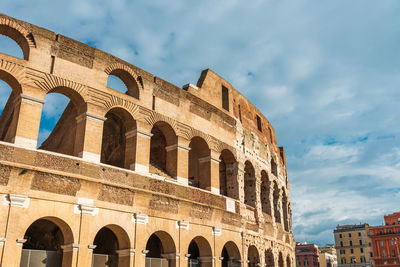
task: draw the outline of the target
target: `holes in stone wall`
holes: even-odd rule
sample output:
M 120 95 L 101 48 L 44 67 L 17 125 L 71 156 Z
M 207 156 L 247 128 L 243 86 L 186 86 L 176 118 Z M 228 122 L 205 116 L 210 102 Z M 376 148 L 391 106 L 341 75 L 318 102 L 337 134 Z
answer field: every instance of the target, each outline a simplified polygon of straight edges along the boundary
M 239 199 L 239 188 L 237 180 L 237 165 L 236 160 L 233 155 L 231 151 L 226 149 L 221 152 L 220 158 L 219 171 L 220 190 L 220 194 L 226 196 L 231 197 L 229 198 Z
M 263 170 L 261 173 L 261 178 L 262 182 L 261 187 L 261 199 L 262 211 L 270 215 L 271 215 L 271 211 L 270 192 L 270 182 L 268 178 L 268 174 Z
M 256 184 L 255 171 L 253 165 L 248 161 L 245 162 L 245 167 L 244 172 L 245 170 L 244 178 L 245 204 L 250 205 L 248 206 L 256 207 Z

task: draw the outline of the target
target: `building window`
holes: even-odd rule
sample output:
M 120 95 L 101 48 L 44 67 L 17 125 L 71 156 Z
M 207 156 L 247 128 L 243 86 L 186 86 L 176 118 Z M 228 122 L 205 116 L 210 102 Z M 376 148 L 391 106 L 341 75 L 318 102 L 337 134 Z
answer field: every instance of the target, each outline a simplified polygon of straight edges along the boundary
M 353 246 L 353 243 L 350 239 L 349 245 L 350 243 L 350 246 Z
M 361 236 L 361 232 L 358 232 L 358 236 Z
M 353 254 L 354 254 L 354 249 L 350 249 L 350 253 Z
M 362 240 L 359 240 L 359 244 L 362 245 Z
M 341 255 L 344 255 L 345 254 L 345 250 L 341 249 L 340 252 Z
M 391 228 L 389 231 L 390 235 L 392 232 Z
M 381 247 L 385 246 L 384 245 L 384 242 L 382 240 L 381 242 Z
M 361 256 L 360 259 L 361 262 L 365 263 L 366 261 L 365 257 L 363 256 Z
M 226 87 L 222 85 L 222 108 L 226 110 L 227 111 L 229 111 L 229 92 L 227 87 L 226 89 Z
M 352 237 L 351 233 L 349 233 L 348 236 L 351 237 Z
M 309 264 L 308 265 L 308 261 L 309 260 L 305 259 L 304 264 L 304 266 L 308 266 Z
M 360 253 L 364 253 L 364 252 L 363 248 L 360 248 Z
M 351 261 L 350 262 L 352 263 L 356 263 L 356 258 L 355 257 L 351 257 Z
M 397 221 L 400 226 L 400 217 L 396 219 L 398 220 Z M 400 229 L 399 230 L 400 232 Z
M 396 254 L 394 249 L 392 249 L 392 257 L 396 257 Z
M 392 247 L 394 244 L 394 242 L 392 240 L 391 243 Z
M 370 232 L 368 230 L 367 235 L 370 236 Z
M 346 258 L 341 258 L 341 262 L 342 264 L 346 264 Z
M 382 252 L 384 258 L 386 258 L 386 253 L 384 249 Z
M 340 246 L 343 247 L 343 241 L 340 241 Z
M 373 255 L 373 252 L 370 252 L 370 256 L 372 259 Z
M 261 118 L 257 115 L 256 114 L 257 126 L 258 129 L 261 133 L 262 131 L 262 125 Z
M 339 234 L 339 238 L 342 238 L 342 234 Z
M 382 235 L 383 233 L 383 231 L 381 229 L 379 232 L 379 235 Z

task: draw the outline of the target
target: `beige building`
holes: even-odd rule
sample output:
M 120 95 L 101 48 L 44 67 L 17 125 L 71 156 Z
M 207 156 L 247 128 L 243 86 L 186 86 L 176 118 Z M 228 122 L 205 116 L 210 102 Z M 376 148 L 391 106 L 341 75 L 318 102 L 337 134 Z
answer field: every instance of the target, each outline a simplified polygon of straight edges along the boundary
M 320 264 L 319 267 L 337 267 L 337 255 L 335 246 L 327 245 L 327 246 L 319 248 L 319 260 Z
M 364 224 L 354 225 L 338 225 L 334 231 L 335 244 L 337 255 L 338 267 L 352 266 L 356 266 L 365 267 L 371 266 L 370 263 L 371 251 L 370 240 L 368 236 L 368 224 Z
M 180 88 L 135 66 L 87 45 L 31 24 L 0 14 L 0 33 L 13 39 L 24 53 L 22 59 L 0 53 L 0 77 L 13 90 L 0 117 L 0 264 L 4 267 L 47 266 L 57 267 L 118 266 L 130 267 L 171 266 L 211 266 L 294 266 L 294 243 L 291 221 L 290 186 L 287 174 L 284 150 L 278 146 L 274 130 L 262 113 L 224 79 L 209 69 L 202 72 L 196 85 L 189 84 Z M 37 147 L 39 127 L 46 95 L 59 92 L 69 98 L 70 102 L 51 133 L 41 146 Z M 107 80 L 110 75 L 118 77 L 126 86 L 126 94 L 107 87 Z

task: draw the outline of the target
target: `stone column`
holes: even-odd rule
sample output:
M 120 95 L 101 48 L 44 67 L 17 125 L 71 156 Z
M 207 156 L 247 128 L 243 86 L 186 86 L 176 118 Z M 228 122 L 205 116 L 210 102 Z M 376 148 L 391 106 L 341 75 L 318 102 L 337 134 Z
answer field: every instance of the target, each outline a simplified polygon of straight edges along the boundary
M 74 155 L 81 157 L 86 160 L 96 162 L 100 162 L 102 142 L 103 124 L 106 119 L 107 118 L 91 113 L 86 112 L 81 114 L 76 117 L 77 124 L 76 129 L 76 135 L 74 149 Z
M 137 126 L 136 133 L 132 134 L 132 138 L 136 141 L 135 156 L 135 162 L 133 166 L 131 164 L 131 169 L 132 169 L 138 172 L 145 173 L 149 173 L 150 151 L 150 146 L 151 138 L 153 134 L 151 134 L 151 125 L 141 121 L 137 121 Z
M 177 172 L 176 176 L 177 180 L 180 184 L 187 185 L 188 185 L 189 173 L 189 153 L 190 149 L 189 144 L 189 140 L 188 140 L 183 137 L 178 136 L 177 149 Z
M 5 141 L 12 142 L 17 145 L 23 147 L 27 148 L 36 149 L 42 110 L 42 107 L 45 102 L 45 100 L 40 99 L 26 95 L 22 94 L 18 97 L 17 97 L 14 103 L 15 107 L 15 112 L 13 116 L 12 122 L 9 128 L 5 137 Z
M 209 189 L 212 193 L 216 194 L 220 194 L 220 190 L 219 169 L 219 165 L 221 161 L 219 158 L 221 153 L 211 150 L 210 157 L 210 177 L 211 175 L 210 189 Z
M 239 201 L 242 203 L 244 203 L 245 199 L 244 182 L 244 176 L 245 172 L 244 169 L 244 165 L 240 163 L 238 165 L 238 175 L 237 175 L 239 190 Z

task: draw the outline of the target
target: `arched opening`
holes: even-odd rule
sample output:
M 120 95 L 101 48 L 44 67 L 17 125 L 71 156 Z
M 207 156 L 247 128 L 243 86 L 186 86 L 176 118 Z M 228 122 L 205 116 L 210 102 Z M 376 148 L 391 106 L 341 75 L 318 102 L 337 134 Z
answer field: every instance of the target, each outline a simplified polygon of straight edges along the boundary
M 176 248 L 173 240 L 171 236 L 167 233 L 163 231 L 159 231 L 152 234 L 149 238 L 146 245 L 146 267 L 176 267 Z
M 132 164 L 134 163 L 135 157 L 136 143 L 134 134 L 133 134 L 136 129 L 136 122 L 130 114 L 129 112 L 121 108 L 113 108 L 105 114 L 106 119 L 103 126 L 102 146 L 101 155 L 101 162 L 107 164 L 123 168 L 130 169 Z
M 174 131 L 170 125 L 164 122 L 159 122 L 155 123 L 151 131 L 152 135 L 150 145 L 150 172 L 163 176 L 176 177 L 177 173 L 177 137 Z
M 287 267 L 291 267 L 291 260 L 289 255 L 288 254 L 286 259 Z
M 271 248 L 270 248 L 266 250 L 265 255 L 265 267 L 275 267 L 275 263 L 273 253 Z
M 256 184 L 255 171 L 253 165 L 249 162 L 251 161 L 246 161 L 245 164 L 244 182 L 245 200 L 245 204 L 250 205 L 248 206 L 256 207 Z
M 220 158 L 219 169 L 220 193 L 221 194 L 235 199 L 239 199 L 239 188 L 237 178 L 237 163 L 235 158 L 231 151 L 226 149 L 221 152 Z
M 128 253 L 119 253 L 130 248 L 129 238 L 127 234 L 121 227 L 114 225 L 109 225 L 100 229 L 96 235 L 93 244 L 95 247 L 93 251 L 92 263 L 92 267 L 129 267 L 130 258 Z
M 269 181 L 267 172 L 263 170 L 261 173 L 261 181 L 262 179 L 261 188 L 261 198 L 262 210 L 263 212 L 268 214 L 271 215 L 271 210 L 270 191 L 270 181 Z
M 271 170 L 272 174 L 276 176 L 276 178 L 278 174 L 277 169 L 277 164 L 276 164 L 274 159 L 272 157 L 271 160 Z
M 7 36 L 3 35 L 0 32 L 0 48 L 1 46 L 0 52 L 17 58 L 24 59 L 23 51 L 15 41 Z
M 54 267 L 71 266 L 72 260 L 72 247 L 73 239 L 72 232 L 68 225 L 58 219 L 52 218 L 42 218 L 32 223 L 26 231 L 24 237 L 25 241 L 22 250 L 20 266 Z
M 238 248 L 234 242 L 230 241 L 228 241 L 224 246 L 222 251 L 221 253 L 221 257 L 222 261 L 221 264 L 222 267 L 240 267 L 241 265 L 241 259 L 240 252 Z
M 210 190 L 211 182 L 211 163 L 210 150 L 206 142 L 202 138 L 198 137 L 193 137 L 189 145 L 190 149 L 189 154 L 189 185 L 200 188 Z
M 27 40 L 26 39 L 20 32 L 13 28 L 3 24 L 1 25 L 0 26 L 0 37 L 1 35 L 6 36 L 1 38 L 4 38 L 11 39 L 14 43 L 10 43 L 9 39 L 3 42 L 4 41 L 1 41 L 0 46 L 2 48 L 0 52 L 1 52 L 27 60 L 29 59 L 29 45 Z M 19 50 L 15 47 L 15 43 L 18 45 L 20 49 Z M 22 56 L 20 55 L 22 52 Z
M 39 131 L 38 140 L 38 145 L 39 149 L 75 156 L 81 156 L 82 148 L 79 140 L 84 134 L 84 127 L 77 122 L 82 120 L 77 117 L 86 111 L 86 105 L 82 97 L 75 90 L 65 87 L 57 87 L 50 91 L 45 97 L 46 102 L 43 106 Z
M 281 223 L 281 215 L 279 203 L 280 193 L 277 183 L 274 180 L 273 202 L 274 206 L 274 212 L 275 222 Z
M 188 267 L 212 267 L 212 251 L 210 246 L 208 242 L 205 238 L 199 236 L 192 239 L 192 240 L 189 245 L 187 254 L 188 260 Z
M 259 254 L 257 248 L 255 246 L 251 245 L 248 249 L 248 267 L 254 267 L 259 266 L 260 262 Z
M 283 257 L 282 252 L 279 252 L 279 256 L 278 265 L 280 267 L 284 267 L 284 261 Z
M 282 202 L 283 218 L 283 222 L 285 231 L 289 231 L 289 227 L 288 212 L 288 202 L 285 190 L 282 188 L 283 195 L 282 198 Z
M 127 71 L 120 69 L 116 69 L 111 72 L 108 77 L 107 82 L 107 87 L 108 87 L 126 94 L 131 96 L 137 99 L 139 99 L 139 86 L 137 82 L 133 76 Z

